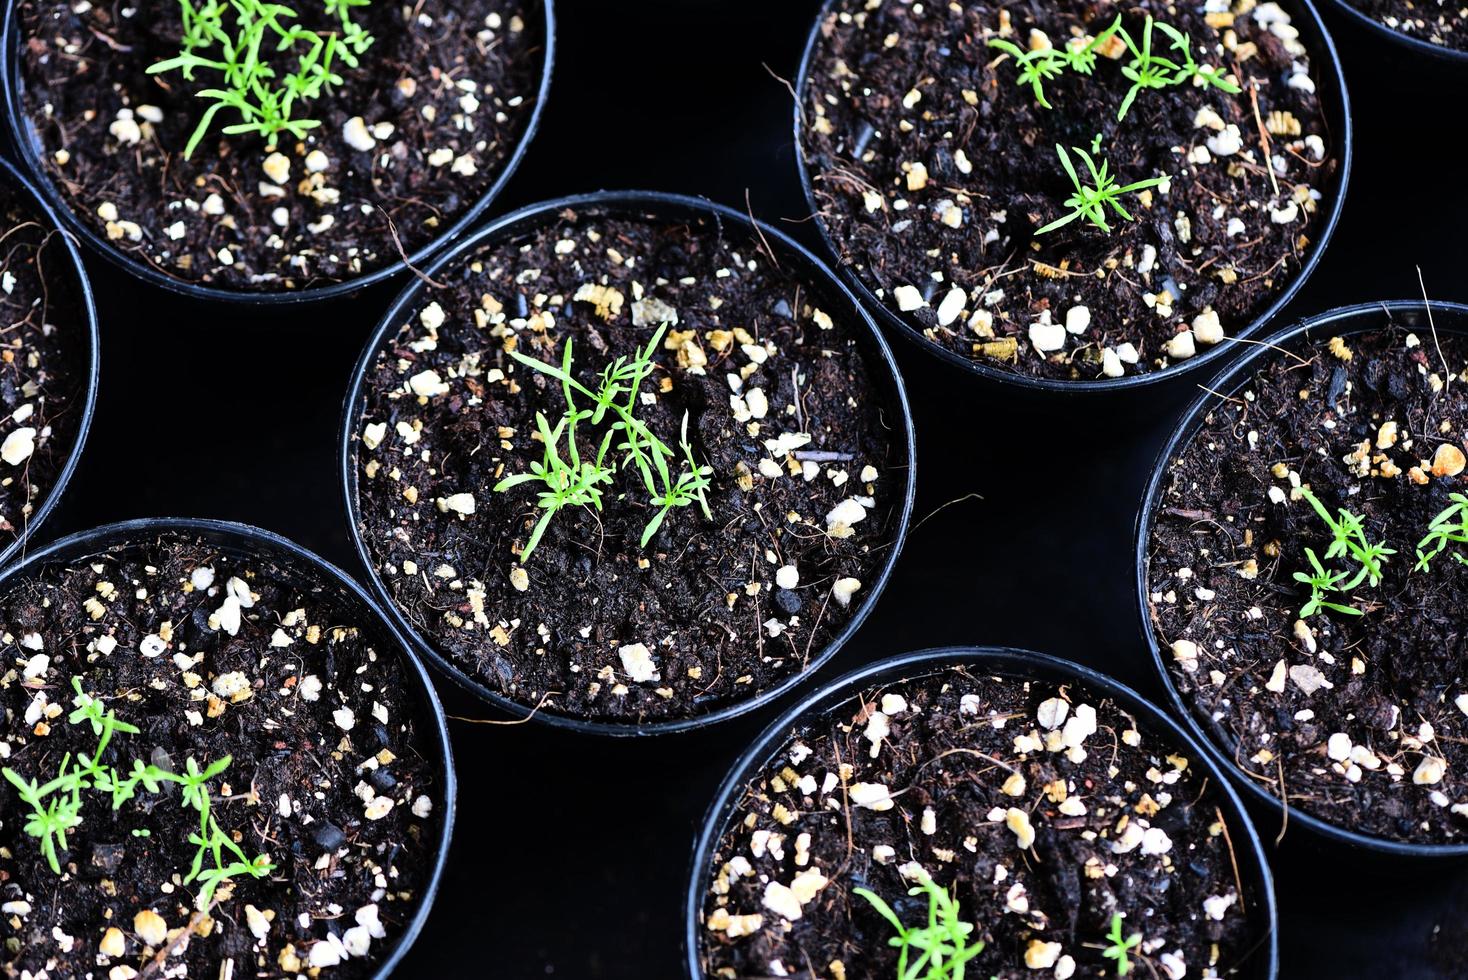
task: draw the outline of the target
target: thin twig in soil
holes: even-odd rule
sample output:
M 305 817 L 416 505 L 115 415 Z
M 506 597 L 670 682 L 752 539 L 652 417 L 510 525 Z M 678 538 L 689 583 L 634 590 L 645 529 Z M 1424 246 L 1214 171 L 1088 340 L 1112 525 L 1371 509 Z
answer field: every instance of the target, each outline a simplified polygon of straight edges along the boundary
M 1236 886 L 1236 891 L 1239 897 L 1240 912 L 1247 911 L 1246 898 L 1234 845 L 1233 845 L 1227 822 L 1224 817 L 1220 806 L 1215 805 L 1215 813 L 1228 849 Z
M 800 114 L 803 127 L 805 122 L 805 115 L 803 110 L 803 106 L 799 101 L 796 91 L 791 81 L 783 77 L 777 73 L 765 62 L 761 62 L 761 65 L 769 75 L 786 89 Z
M 853 173 L 845 168 L 835 167 L 821 174 L 814 175 L 812 181 L 828 181 L 832 183 L 850 182 L 856 186 L 858 190 L 880 193 L 876 187 L 857 174 Z M 826 213 L 825 209 L 821 209 L 821 213 Z
M 802 670 L 808 669 L 809 665 L 811 648 L 829 603 L 832 592 L 827 590 L 815 623 L 811 627 L 807 640 L 802 665 Z
M 216 896 L 205 909 L 194 912 L 174 940 L 160 949 L 144 968 L 141 975 L 145 978 L 156 975 L 170 956 L 186 949 L 195 930 L 209 915 L 221 899 Z
M 1416 265 L 1416 269 L 1425 309 L 1437 352 L 1442 363 L 1445 377 L 1442 391 L 1446 390 L 1455 376 L 1451 370 L 1442 349 L 1431 306 L 1426 293 L 1425 283 L 1420 265 Z
M 1279 796 L 1282 807 L 1282 817 L 1280 829 L 1275 841 L 1276 846 L 1281 844 L 1287 831 L 1289 815 L 1289 806 L 1283 767 L 1282 758 L 1277 758 L 1278 783 L 1280 791 Z
M 949 756 L 957 754 L 974 756 L 988 761 L 1012 774 L 1018 774 L 1016 769 L 992 756 L 974 749 L 957 747 L 944 751 L 920 764 L 914 771 L 914 781 L 901 790 L 889 795 L 893 798 L 900 796 L 914 788 L 916 784 L 915 776 L 928 766 Z M 975 775 L 981 775 L 989 770 L 985 769 Z
M 840 776 L 842 795 L 842 806 L 845 822 L 847 846 L 846 856 L 839 872 L 835 877 L 839 878 L 849 864 L 855 849 L 851 817 L 847 774 L 841 756 L 839 742 L 832 738 L 832 748 L 835 755 L 837 764 L 836 771 Z
M 781 269 L 780 264 L 769 244 L 753 212 L 749 187 L 745 187 L 746 213 L 758 237 L 764 252 L 777 270 Z
M 377 209 L 382 215 L 386 221 L 390 236 L 404 266 L 417 278 L 424 283 L 439 289 L 445 289 L 449 288 L 446 283 L 441 283 L 428 276 L 411 263 L 405 251 L 393 219 L 381 205 L 377 205 Z
M 1258 81 L 1252 78 L 1249 87 L 1252 110 L 1260 138 L 1260 145 L 1263 150 L 1266 162 L 1266 167 L 1276 199 L 1280 192 L 1272 163 L 1272 157 L 1269 137 L 1261 116 L 1258 100 Z
M 1275 271 L 1283 266 L 1289 258 L 1289 254 L 1281 254 L 1273 264 L 1261 272 L 1246 279 L 1240 281 L 1240 285 L 1247 285 L 1270 277 Z
M 796 390 L 796 397 L 792 403 L 796 408 L 796 420 L 800 425 L 800 431 L 806 431 L 806 394 L 800 390 L 800 368 L 798 364 L 797 367 L 790 368 L 790 382 Z
M 1199 383 L 1198 387 L 1222 400 L 1236 403 L 1246 408 L 1248 407 L 1247 403 L 1240 399 L 1225 395 L 1206 385 Z
M 910 533 L 914 532 L 930 519 L 946 508 L 973 499 L 981 501 L 985 499 L 979 492 L 972 492 L 961 497 L 945 502 L 925 516 L 916 524 L 912 526 Z
M 1301 357 L 1281 346 L 1268 342 L 1239 337 L 1225 338 L 1232 343 L 1252 344 L 1269 348 L 1297 361 L 1300 366 L 1307 366 L 1312 363 L 1313 359 L 1306 359 Z
M 515 726 L 524 724 L 531 721 L 534 717 L 551 698 L 558 696 L 563 692 L 547 691 L 535 706 L 524 718 L 509 720 L 485 719 L 467 717 L 450 714 L 445 716 L 453 720 L 473 724 L 497 726 Z

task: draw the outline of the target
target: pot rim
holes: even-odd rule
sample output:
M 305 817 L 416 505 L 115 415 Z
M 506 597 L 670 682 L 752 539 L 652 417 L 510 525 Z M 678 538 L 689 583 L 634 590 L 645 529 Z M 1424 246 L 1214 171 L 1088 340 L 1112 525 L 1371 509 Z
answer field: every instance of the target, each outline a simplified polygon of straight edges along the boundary
M 769 762 L 798 727 L 815 716 L 829 714 L 868 688 L 937 674 L 955 666 L 971 666 L 987 674 L 1018 678 L 1059 678 L 1079 681 L 1088 691 L 1111 698 L 1144 720 L 1149 727 L 1172 739 L 1208 769 L 1244 840 L 1235 842 L 1238 850 L 1253 857 L 1253 878 L 1267 913 L 1267 933 L 1254 956 L 1263 956 L 1263 974 L 1270 980 L 1279 976 L 1278 913 L 1273 876 L 1261 839 L 1242 801 L 1216 763 L 1168 713 L 1125 684 L 1094 669 L 1065 659 L 1008 646 L 952 646 L 923 649 L 879 660 L 829 682 L 788 708 L 738 755 L 704 815 L 694 843 L 684 909 L 684 968 L 689 980 L 704 980 L 699 958 L 701 913 L 716 849 L 734 809 L 754 771 Z
M 836 240 L 822 219 L 802 136 L 808 82 L 824 22 L 840 0 L 825 0 L 808 34 L 795 85 L 793 116 L 795 164 L 804 197 L 832 269 L 882 324 L 945 363 L 969 375 L 1032 393 L 1079 394 L 1129 391 L 1164 384 L 1226 357 L 1231 344 L 1218 344 L 1182 362 L 1142 374 L 1130 374 L 1118 379 L 1087 379 L 1073 381 L 1025 375 L 965 357 L 924 337 L 916 327 L 887 307 L 853 269 L 843 261 Z M 1315 32 L 1315 46 L 1322 55 L 1320 77 L 1323 83 L 1328 74 L 1334 85 L 1321 84 L 1321 93 L 1330 93 L 1324 108 L 1327 120 L 1338 133 L 1340 169 L 1333 186 L 1334 194 L 1318 236 L 1297 274 L 1249 323 L 1232 333 L 1232 338 L 1249 338 L 1264 331 L 1301 289 L 1317 267 L 1339 223 L 1347 195 L 1354 154 L 1354 127 L 1344 70 L 1334 41 L 1311 0 L 1282 0 L 1286 5 L 1295 4 L 1305 14 L 1304 23 Z
M 15 539 L 0 549 L 0 566 L 5 566 L 18 556 L 24 557 L 25 548 L 60 502 L 78 465 L 89 434 L 98 398 L 100 363 L 100 334 L 98 317 L 92 287 L 73 237 L 59 221 L 53 208 L 37 191 L 33 184 L 6 159 L 0 157 L 0 181 L 10 181 L 40 218 L 57 231 L 78 287 L 77 299 L 82 313 L 82 329 L 85 335 L 85 392 L 73 444 L 57 473 L 54 483 Z
M 21 42 L 17 0 L 7 0 L 0 29 L 0 99 L 4 104 L 4 126 L 18 162 L 62 219 L 66 229 L 117 268 L 146 283 L 195 300 L 226 303 L 251 308 L 290 306 L 325 301 L 349 295 L 418 267 L 465 235 L 493 204 L 517 171 L 536 135 L 550 91 L 556 51 L 556 24 L 553 0 L 538 0 L 544 34 L 542 66 L 530 117 L 495 180 L 469 208 L 405 259 L 401 257 L 364 275 L 332 283 L 293 290 L 240 290 L 187 281 L 162 272 L 129 253 L 121 252 L 77 216 L 46 173 L 29 132 L 29 120 L 24 109 L 19 61 L 13 54 Z
M 870 367 L 885 367 L 902 423 L 897 431 L 905 442 L 907 474 L 894 537 L 867 598 L 855 614 L 804 669 L 751 696 L 706 713 L 650 722 L 604 721 L 530 708 L 473 679 L 413 628 L 389 594 L 360 532 L 354 440 L 366 376 L 379 349 L 402 325 L 404 317 L 424 293 L 424 282 L 415 279 L 399 294 L 380 321 L 356 363 L 344 403 L 339 445 L 339 461 L 349 532 L 371 588 L 400 634 L 408 638 L 420 655 L 466 691 L 517 718 L 531 718 L 575 732 L 621 736 L 648 736 L 699 729 L 754 711 L 783 696 L 828 662 L 862 625 L 884 592 L 906 541 L 915 499 L 916 457 L 913 420 L 902 376 L 885 338 L 849 291 L 815 256 L 780 231 L 731 208 L 703 198 L 664 192 L 624 190 L 579 194 L 532 204 L 500 217 L 434 259 L 425 271 L 428 276 L 498 236 L 515 234 L 532 225 L 541 224 L 566 209 L 598 209 L 603 213 L 647 213 L 654 216 L 679 211 L 711 216 L 717 223 L 732 223 L 757 234 L 795 260 L 814 281 L 824 280 L 832 297 L 849 307 L 858 340 L 864 327 L 872 346 L 864 350 Z
M 1282 821 L 1286 818 L 1285 803 L 1254 781 L 1197 721 L 1194 711 L 1176 685 L 1151 624 L 1148 602 L 1148 549 L 1168 465 L 1199 430 L 1203 416 L 1218 405 L 1218 392 L 1229 394 L 1248 383 L 1262 360 L 1275 354 L 1273 348 L 1311 332 L 1323 337 L 1381 329 L 1381 316 L 1398 312 L 1445 311 L 1463 318 L 1460 323 L 1437 327 L 1455 333 L 1468 333 L 1468 304 L 1415 300 L 1396 300 L 1343 306 L 1302 320 L 1269 334 L 1261 344 L 1215 376 L 1179 418 L 1173 432 L 1154 462 L 1135 522 L 1134 539 L 1135 596 L 1141 631 L 1155 672 L 1160 676 L 1171 709 L 1213 760 L 1246 795 Z M 1288 825 L 1299 825 L 1329 841 L 1396 857 L 1438 859 L 1468 857 L 1468 841 L 1457 844 L 1428 844 L 1400 841 L 1369 835 L 1336 825 L 1302 810 L 1290 808 L 1287 813 Z
M 222 548 L 231 548 L 277 561 L 302 563 L 325 584 L 334 585 L 379 626 L 384 639 L 394 642 L 418 688 L 419 699 L 431 723 L 423 733 L 431 745 L 437 735 L 438 758 L 437 775 L 442 785 L 442 826 L 428 881 L 421 891 L 415 913 L 373 975 L 373 980 L 387 980 L 418 938 L 430 914 L 445 870 L 455 823 L 457 792 L 457 777 L 446 719 L 436 692 L 422 663 L 399 637 L 372 597 L 350 576 L 315 553 L 271 531 L 241 523 L 209 519 L 163 517 L 136 519 L 108 524 L 71 534 L 37 549 L 21 561 L 0 570 L 0 590 L 47 567 L 83 559 L 111 546 L 133 544 L 163 532 L 204 539 Z
M 1405 51 L 1429 56 L 1441 64 L 1450 64 L 1459 67 L 1468 66 L 1468 51 L 1431 43 L 1421 38 L 1392 28 L 1352 5 L 1346 0 L 1329 0 L 1331 6 L 1361 27 L 1365 28 L 1378 39 L 1396 45 Z

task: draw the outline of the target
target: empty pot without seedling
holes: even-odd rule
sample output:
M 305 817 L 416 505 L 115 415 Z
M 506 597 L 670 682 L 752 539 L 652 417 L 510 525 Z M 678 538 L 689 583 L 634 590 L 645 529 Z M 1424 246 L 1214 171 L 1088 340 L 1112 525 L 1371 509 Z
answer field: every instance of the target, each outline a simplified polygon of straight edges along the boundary
M 1468 68 L 1468 17 L 1450 4 L 1417 6 L 1398 0 L 1329 0 L 1329 5 L 1363 37 L 1378 43 L 1383 42 L 1395 48 L 1396 59 L 1406 71 L 1437 70 L 1456 75 Z M 1402 18 L 1425 13 L 1431 18 L 1436 13 L 1437 23 L 1422 21 L 1410 33 L 1400 28 Z M 1397 19 L 1397 25 L 1390 24 L 1389 19 Z
M 97 397 L 100 347 L 97 315 L 89 281 L 74 243 L 61 228 L 51 207 L 8 162 L 0 159 L 0 208 L 5 212 L 3 260 L 0 264 L 0 309 L 13 346 L 5 352 L 15 379 L 0 404 L 0 528 L 0 567 L 11 560 L 58 505 L 79 460 L 89 429 Z

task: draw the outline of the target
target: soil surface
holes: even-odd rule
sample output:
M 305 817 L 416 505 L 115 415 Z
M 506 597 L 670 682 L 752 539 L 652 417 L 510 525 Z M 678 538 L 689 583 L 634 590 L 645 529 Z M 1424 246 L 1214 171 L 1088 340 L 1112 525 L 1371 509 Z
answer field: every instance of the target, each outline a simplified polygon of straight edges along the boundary
M 887 944 L 894 931 L 853 888 L 867 888 L 888 903 L 907 927 L 927 925 L 928 898 L 907 893 L 924 875 L 952 893 L 985 950 L 966 967 L 969 976 L 1012 979 L 1116 976 L 1116 962 L 1103 956 L 1114 915 L 1123 915 L 1123 936 L 1143 936 L 1130 955 L 1133 976 L 1168 978 L 1236 975 L 1267 927 L 1254 881 L 1237 880 L 1231 841 L 1245 842 L 1241 826 L 1191 762 L 1112 702 L 1074 686 L 983 676 L 956 669 L 874 689 L 797 732 L 750 783 L 713 856 L 714 877 L 705 900 L 700 954 L 707 977 L 882 978 L 896 976 L 897 951 Z
M 873 7 L 862 0 L 841 0 L 822 23 L 805 90 L 802 146 L 819 214 L 841 257 L 889 308 L 936 344 L 965 358 L 1025 375 L 1074 380 L 1119 377 L 1152 371 L 1192 357 L 1243 329 L 1294 279 L 1319 236 L 1339 168 L 1338 148 L 1314 89 L 1330 60 L 1303 47 L 1290 12 L 1277 4 L 1242 0 L 1205 15 L 1202 5 L 1065 2 L 1014 6 L 892 2 Z M 1196 60 L 1228 72 L 1241 93 L 1184 84 L 1142 92 L 1120 123 L 1116 118 L 1131 83 L 1121 74 L 1130 57 L 1115 36 L 1088 77 L 1069 71 L 1043 86 L 1051 110 L 1039 105 L 1029 85 L 1020 86 L 1014 59 L 987 44 L 1005 38 L 1023 49 L 1102 32 L 1121 13 L 1125 30 L 1140 44 L 1147 12 L 1188 35 Z M 1084 176 L 1076 147 L 1090 153 L 1095 138 L 1119 185 L 1164 176 L 1165 185 L 1121 197 L 1134 223 L 1110 212 L 1110 235 L 1080 219 L 1039 237 L 1034 233 L 1070 210 L 1062 203 L 1075 191 L 1056 154 L 1061 143 Z M 1154 32 L 1154 52 L 1172 54 L 1163 34 Z
M 633 721 L 697 715 L 743 699 L 806 667 L 867 600 L 895 537 L 909 475 L 901 409 L 884 368 L 849 308 L 774 263 L 751 233 L 704 218 L 682 221 L 563 212 L 540 231 L 482 249 L 436 274 L 440 280 L 372 364 L 354 432 L 360 526 L 377 572 L 412 625 L 470 676 L 521 703 L 573 715 Z M 600 507 L 565 507 L 557 514 L 527 562 L 519 558 L 540 515 L 535 484 L 494 492 L 498 480 L 525 472 L 544 455 L 535 414 L 555 425 L 567 408 L 560 384 L 510 358 L 512 349 L 558 366 L 571 343 L 574 375 L 589 386 L 610 361 L 634 357 L 667 324 L 651 375 L 639 388 L 638 415 L 675 453 L 685 417 L 689 448 L 699 465 L 711 467 L 707 517 L 698 504 L 672 509 L 645 549 L 639 543 L 656 509 L 634 466 L 618 468 Z M 608 427 L 582 423 L 577 436 L 583 458 L 593 459 Z
M 1355 7 L 1395 31 L 1434 44 L 1462 51 L 1468 51 L 1468 14 L 1461 4 L 1431 0 L 1416 2 L 1409 0 L 1347 0 Z
M 523 134 L 535 102 L 544 55 L 541 13 L 530 0 L 477 0 L 463 5 L 427 0 L 414 6 L 379 2 L 355 9 L 356 20 L 376 38 L 355 69 L 336 64 L 344 84 L 293 113 L 322 123 L 300 140 L 283 132 L 277 148 L 288 167 L 267 166 L 267 141 L 254 134 L 222 136 L 223 126 L 236 122 L 234 109 L 221 112 L 190 160 L 182 154 L 208 103 L 193 94 L 219 81 L 218 73 L 199 72 L 192 84 L 176 72 L 147 76 L 147 67 L 178 54 L 181 25 L 175 0 L 150 0 L 130 6 L 26 0 L 18 4 L 25 45 L 21 62 L 25 110 L 38 134 L 43 167 L 76 214 L 126 254 L 177 279 L 237 290 L 289 291 L 351 279 L 398 261 L 402 250 L 410 253 L 440 234 L 490 187 Z M 295 5 L 301 24 L 324 31 L 331 23 L 320 3 Z M 281 75 L 296 68 L 287 55 L 277 55 Z
M 237 875 L 219 888 L 206 912 L 196 908 L 199 882 L 187 883 L 200 818 L 182 806 L 177 786 L 139 793 L 114 813 L 109 793 L 84 789 L 81 825 L 70 835 L 58 877 L 20 823 L 28 808 L 9 782 L 0 783 L 0 976 L 85 976 L 294 977 L 320 966 L 319 977 L 367 977 L 396 944 L 426 885 L 442 828 L 431 722 L 422 716 L 407 669 L 392 648 L 369 639 L 354 603 L 296 571 L 230 556 L 207 544 L 171 535 L 9 584 L 0 600 L 6 671 L 0 681 L 3 730 L 0 760 L 26 780 L 56 777 L 67 753 L 96 752 L 97 737 L 86 721 L 68 721 L 76 699 L 73 680 L 140 732 L 114 734 L 101 761 L 126 774 L 137 759 L 177 772 L 232 757 L 228 767 L 209 783 L 212 814 L 250 859 L 265 853 L 276 869 L 266 878 Z
M 0 180 L 0 319 L 0 463 L 0 550 L 23 534 L 32 515 L 52 488 L 74 445 L 86 399 L 88 336 L 77 284 L 60 232 L 46 223 L 7 181 Z
M 1468 647 L 1461 610 L 1468 599 L 1468 566 L 1453 559 L 1465 546 L 1455 544 L 1422 571 L 1414 570 L 1417 549 L 1431 522 L 1466 485 L 1459 461 L 1468 429 L 1468 345 L 1460 335 L 1394 326 L 1383 311 L 1378 328 L 1334 343 L 1322 337 L 1288 344 L 1288 354 L 1272 356 L 1248 384 L 1210 412 L 1202 428 L 1168 466 L 1149 547 L 1148 584 L 1155 637 L 1173 662 L 1173 677 L 1203 725 L 1246 773 L 1299 810 L 1338 826 L 1392 840 L 1426 843 L 1463 842 L 1468 836 Z M 1362 518 L 1369 540 L 1393 548 L 1381 581 L 1326 596 L 1361 615 L 1325 610 L 1301 619 L 1312 590 L 1292 576 L 1312 572 L 1304 549 L 1311 548 L 1327 571 L 1354 577 L 1359 564 L 1349 556 L 1326 560 L 1333 534 L 1300 492 L 1307 487 L 1333 516 L 1343 507 Z

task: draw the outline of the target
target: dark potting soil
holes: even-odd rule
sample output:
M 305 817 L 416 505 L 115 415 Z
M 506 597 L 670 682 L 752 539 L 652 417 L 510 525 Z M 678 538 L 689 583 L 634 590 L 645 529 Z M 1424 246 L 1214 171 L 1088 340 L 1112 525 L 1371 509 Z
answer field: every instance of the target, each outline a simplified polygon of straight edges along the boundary
M 1461 461 L 1468 416 L 1468 343 L 1456 334 L 1409 333 L 1381 313 L 1381 328 L 1336 342 L 1319 337 L 1287 344 L 1243 389 L 1218 405 L 1168 468 L 1149 546 L 1148 587 L 1154 631 L 1187 702 L 1227 755 L 1292 810 L 1307 812 L 1340 827 L 1388 839 L 1424 843 L 1463 842 L 1468 833 L 1468 637 L 1462 626 L 1468 568 L 1445 552 L 1416 572 L 1416 551 L 1433 518 L 1465 490 Z M 1370 541 L 1393 547 L 1381 582 L 1326 596 L 1363 614 L 1327 611 L 1300 618 L 1312 591 L 1292 575 L 1312 572 L 1304 549 L 1312 549 L 1326 569 L 1354 577 L 1358 564 L 1351 558 L 1325 559 L 1333 534 L 1299 492 L 1307 486 L 1333 516 L 1342 506 L 1362 518 Z
M 335 64 L 344 83 L 328 95 L 296 109 L 293 116 L 322 122 L 302 140 L 283 132 L 277 148 L 288 167 L 267 166 L 267 143 L 259 135 L 221 135 L 237 114 L 226 108 L 189 160 L 182 154 L 208 103 L 193 94 L 220 79 L 202 71 L 191 84 L 176 72 L 146 76 L 147 67 L 179 53 L 180 12 L 175 0 L 151 0 L 128 7 L 27 0 L 18 4 L 24 46 L 21 62 L 25 112 L 39 134 L 41 164 L 75 213 L 123 252 L 179 280 L 241 290 L 293 290 L 350 279 L 396 262 L 402 251 L 411 252 L 441 233 L 491 186 L 523 133 L 534 105 L 545 48 L 539 12 L 529 0 L 476 0 L 463 6 L 430 0 L 412 6 L 378 1 L 355 9 L 355 17 L 376 39 L 355 69 Z M 325 31 L 331 22 L 319 3 L 295 5 L 301 24 Z M 295 69 L 294 60 L 281 53 L 279 74 Z
M 1123 916 L 1123 936 L 1143 936 L 1130 955 L 1133 975 L 1163 978 L 1231 976 L 1260 943 L 1269 923 L 1254 882 L 1239 880 L 1232 841 L 1246 847 L 1239 823 L 1223 815 L 1223 803 L 1191 761 L 1112 702 L 1075 686 L 983 676 L 957 668 L 868 691 L 823 719 L 799 729 L 750 782 L 715 851 L 700 933 L 700 957 L 706 977 L 884 978 L 896 975 L 897 951 L 887 943 L 895 931 L 854 888 L 867 888 L 888 903 L 909 928 L 927 925 L 928 897 L 907 894 L 924 875 L 951 893 L 985 950 L 967 966 L 967 976 L 1004 978 L 1116 976 L 1117 964 L 1102 953 L 1115 914 Z
M 634 721 L 697 715 L 743 699 L 806 667 L 868 599 L 897 531 L 908 475 L 901 409 L 880 362 L 869 362 L 860 326 L 809 284 L 773 263 L 754 235 L 706 217 L 673 220 L 564 211 L 541 229 L 482 249 L 436 274 L 439 281 L 371 364 L 355 428 L 360 530 L 392 598 L 415 628 L 473 678 L 521 703 L 573 715 Z M 567 506 L 558 513 L 528 561 L 520 558 L 540 515 L 536 483 L 493 492 L 500 479 L 525 472 L 544 455 L 535 414 L 555 425 L 567 406 L 559 383 L 511 359 L 509 349 L 558 365 L 572 343 L 574 376 L 590 386 L 610 361 L 634 357 L 667 324 L 652 375 L 640 386 L 637 414 L 675 453 L 685 417 L 689 448 L 700 466 L 711 466 L 707 518 L 697 503 L 673 509 L 644 550 L 639 543 L 655 509 L 635 466 L 619 467 L 599 509 Z M 582 423 L 577 431 L 582 459 L 593 459 L 608 426 Z
M 1347 0 L 1355 7 L 1395 31 L 1437 45 L 1461 51 L 1468 51 L 1468 12 L 1461 3 L 1440 0 Z
M 0 181 L 0 320 L 0 548 L 23 535 L 33 513 L 52 488 L 75 443 L 85 402 L 87 382 L 87 324 L 60 231 L 44 223 L 7 182 Z
M 1238 0 L 1222 12 L 1203 14 L 1202 7 L 1078 2 L 1020 5 L 889 2 L 872 9 L 862 0 L 841 0 L 822 23 L 806 87 L 802 147 L 822 220 L 842 259 L 888 306 L 939 346 L 976 361 L 1029 376 L 1084 380 L 1144 373 L 1182 360 L 1243 329 L 1295 278 L 1320 231 L 1339 166 L 1338 148 L 1314 89 L 1331 61 L 1301 44 L 1291 14 L 1277 4 Z M 1044 85 L 1049 111 L 1018 80 L 1014 60 L 986 43 L 1004 37 L 1024 48 L 1109 28 L 1117 14 L 1140 45 L 1146 12 L 1189 35 L 1196 59 L 1231 72 L 1242 93 L 1182 85 L 1141 93 L 1121 123 L 1116 117 L 1127 91 L 1125 47 L 1105 49 L 1090 77 L 1070 72 Z M 1063 203 L 1074 191 L 1056 153 L 1062 143 L 1082 175 L 1087 171 L 1072 146 L 1089 152 L 1099 133 L 1100 153 L 1121 185 L 1165 175 L 1169 185 L 1121 198 L 1134 223 L 1110 212 L 1110 235 L 1081 220 L 1041 236 L 1034 232 L 1068 212 Z M 1156 31 L 1153 51 L 1163 55 L 1170 42 Z
M 81 825 L 69 836 L 58 877 L 20 823 L 29 810 L 9 782 L 0 783 L 0 976 L 112 976 L 295 977 L 319 965 L 321 977 L 367 977 L 398 941 L 426 886 L 442 827 L 430 722 L 422 716 L 407 669 L 394 649 L 370 639 L 352 606 L 310 576 L 263 561 L 239 559 L 190 538 L 170 534 L 11 583 L 0 598 L 7 671 L 0 679 L 3 730 L 0 763 L 42 783 L 56 776 L 68 753 L 95 752 L 99 740 L 85 721 L 68 721 L 76 696 L 71 679 L 141 733 L 114 735 L 101 761 L 126 774 L 139 759 L 176 772 L 231 757 L 228 767 L 209 783 L 212 814 L 250 859 L 265 853 L 277 867 L 266 879 L 237 874 L 215 892 L 215 905 L 197 909 L 199 882 L 185 883 L 195 849 L 187 839 L 199 830 L 199 814 L 182 806 L 178 787 L 165 783 L 157 794 L 142 789 L 114 813 L 108 793 L 84 789 Z

